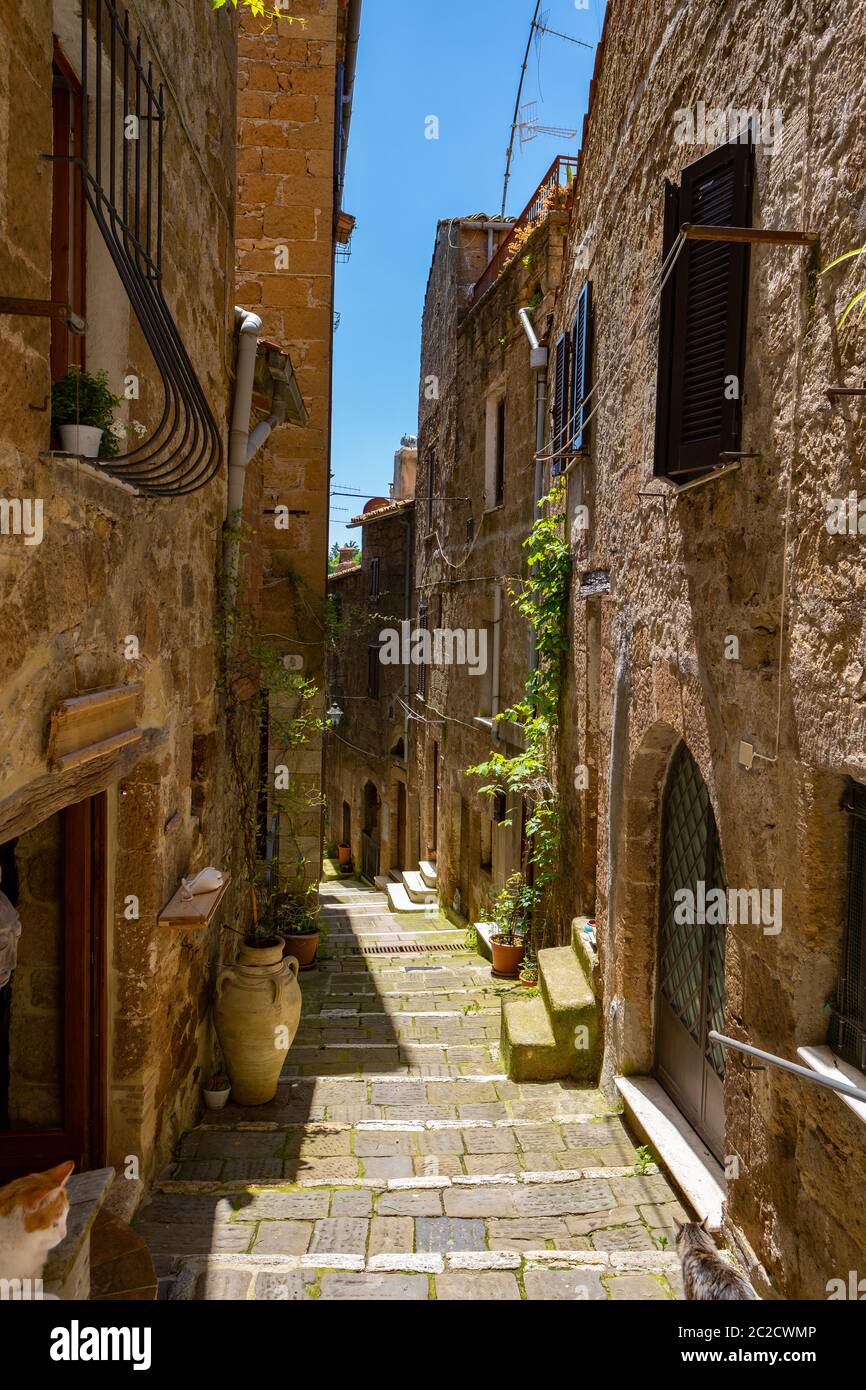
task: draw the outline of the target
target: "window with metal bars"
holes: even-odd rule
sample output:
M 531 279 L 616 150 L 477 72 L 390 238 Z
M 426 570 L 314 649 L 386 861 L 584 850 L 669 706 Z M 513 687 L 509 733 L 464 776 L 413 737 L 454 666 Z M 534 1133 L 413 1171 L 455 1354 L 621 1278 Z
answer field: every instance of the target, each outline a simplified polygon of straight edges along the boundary
M 433 505 L 436 482 L 436 448 L 431 448 L 428 453 L 427 480 L 427 524 L 428 534 L 433 528 Z
M 840 972 L 828 1037 L 829 1045 L 840 1057 L 862 1071 L 866 1071 L 866 786 L 851 781 L 843 805 L 850 817 L 848 871 L 847 916 L 843 941 Z
M 369 579 L 369 599 L 378 599 L 380 595 L 380 557 L 375 557 L 370 560 Z
M 748 300 L 749 247 L 747 243 L 687 240 L 681 248 L 661 294 L 654 473 L 682 484 L 719 466 L 725 455 L 739 451 L 741 439 L 741 410 Z M 736 142 L 722 146 L 683 169 L 679 187 L 665 182 L 663 258 L 667 257 L 683 224 L 750 227 L 754 153 L 752 144 Z
M 128 12 L 121 14 L 116 0 L 94 0 L 81 6 L 81 105 L 101 114 L 90 133 L 82 120 L 79 146 L 53 155 L 54 162 L 78 171 L 84 198 L 137 319 L 159 375 L 163 395 L 160 419 L 151 435 L 127 453 L 99 463 L 102 468 L 148 495 L 175 496 L 195 491 L 213 480 L 222 462 L 222 436 L 165 297 L 162 271 L 164 183 L 163 158 L 167 109 L 164 90 L 142 48 L 141 38 L 132 35 Z

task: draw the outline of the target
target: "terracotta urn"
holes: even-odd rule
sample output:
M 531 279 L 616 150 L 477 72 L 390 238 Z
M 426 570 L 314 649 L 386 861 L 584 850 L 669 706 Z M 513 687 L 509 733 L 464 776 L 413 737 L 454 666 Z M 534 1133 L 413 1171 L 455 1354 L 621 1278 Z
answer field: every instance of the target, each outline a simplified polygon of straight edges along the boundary
M 265 1105 L 274 1098 L 287 1051 L 297 1031 L 301 1012 L 301 991 L 297 982 L 298 962 L 292 956 L 283 958 L 283 940 L 267 947 L 241 946 L 237 963 L 220 970 L 216 984 L 214 1007 L 215 1026 L 231 1083 L 234 1103 L 241 1106 Z

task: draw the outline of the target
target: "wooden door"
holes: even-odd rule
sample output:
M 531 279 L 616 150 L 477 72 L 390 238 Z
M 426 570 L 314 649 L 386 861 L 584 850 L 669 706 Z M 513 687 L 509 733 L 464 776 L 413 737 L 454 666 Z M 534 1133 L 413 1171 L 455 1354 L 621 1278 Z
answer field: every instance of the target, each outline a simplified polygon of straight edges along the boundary
M 57 1006 L 53 1014 L 45 1012 L 43 1026 L 57 1031 L 57 1046 L 53 1069 L 43 1073 L 55 1112 L 50 1123 L 40 1123 L 38 1103 L 25 1118 L 10 1111 L 10 1096 L 18 1084 L 18 1076 L 39 1075 L 39 1065 L 29 1063 L 34 1048 L 11 1042 L 17 1019 L 24 1006 L 23 989 L 35 987 L 23 979 L 22 950 L 19 942 L 19 967 L 0 995 L 0 1180 L 49 1167 L 71 1158 L 79 1171 L 105 1162 L 106 1058 L 105 966 L 106 876 L 106 798 L 103 794 L 59 812 L 59 932 L 56 971 L 45 969 L 29 974 L 56 975 Z M 11 888 L 27 931 L 37 940 L 37 922 L 27 920 L 28 912 L 23 896 L 25 885 L 10 882 L 8 868 L 25 836 L 3 847 L 3 888 Z M 47 977 L 39 988 L 48 988 Z

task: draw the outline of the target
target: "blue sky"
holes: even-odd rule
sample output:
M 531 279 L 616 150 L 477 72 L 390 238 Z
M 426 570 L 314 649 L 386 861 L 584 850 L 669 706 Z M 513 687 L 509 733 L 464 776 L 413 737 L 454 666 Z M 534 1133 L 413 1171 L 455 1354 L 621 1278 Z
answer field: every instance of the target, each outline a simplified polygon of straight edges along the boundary
M 333 488 L 356 488 L 385 496 L 401 434 L 416 431 L 421 315 L 438 219 L 480 212 L 499 213 L 507 145 L 519 73 L 536 0 L 364 0 L 344 207 L 358 219 L 350 261 L 337 267 L 336 308 L 342 319 L 335 337 Z M 574 0 L 544 0 L 545 24 L 592 45 L 592 51 L 548 34 L 532 47 L 522 101 L 538 101 L 538 122 L 579 132 L 574 139 L 540 136 L 522 149 L 516 144 L 506 213 L 519 214 L 556 154 L 577 151 L 605 0 L 588 0 L 588 9 L 577 9 Z M 362 508 L 364 499 L 333 497 L 331 541 L 359 537 L 344 526 Z M 425 120 L 434 114 L 440 122 L 439 140 L 425 139 Z

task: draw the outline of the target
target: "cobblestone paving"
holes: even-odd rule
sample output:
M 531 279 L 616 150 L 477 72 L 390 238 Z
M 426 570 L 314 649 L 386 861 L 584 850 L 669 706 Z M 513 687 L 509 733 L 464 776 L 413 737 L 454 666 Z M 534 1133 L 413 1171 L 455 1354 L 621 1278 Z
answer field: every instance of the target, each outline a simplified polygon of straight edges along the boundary
M 161 1297 L 173 1299 L 539 1299 L 543 1300 L 666 1299 L 682 1297 L 673 1221 L 686 1216 L 663 1175 L 652 1167 L 642 1173 L 632 1138 L 599 1091 L 569 1083 L 513 1084 L 502 1074 L 498 1048 L 501 985 L 492 980 L 488 962 L 464 948 L 464 936 L 440 916 L 391 916 L 383 895 L 350 879 L 324 885 L 322 915 L 330 927 L 326 959 L 302 977 L 303 1018 L 272 1105 L 207 1113 L 201 1125 L 183 1136 L 173 1162 L 136 1219 L 156 1263 Z

